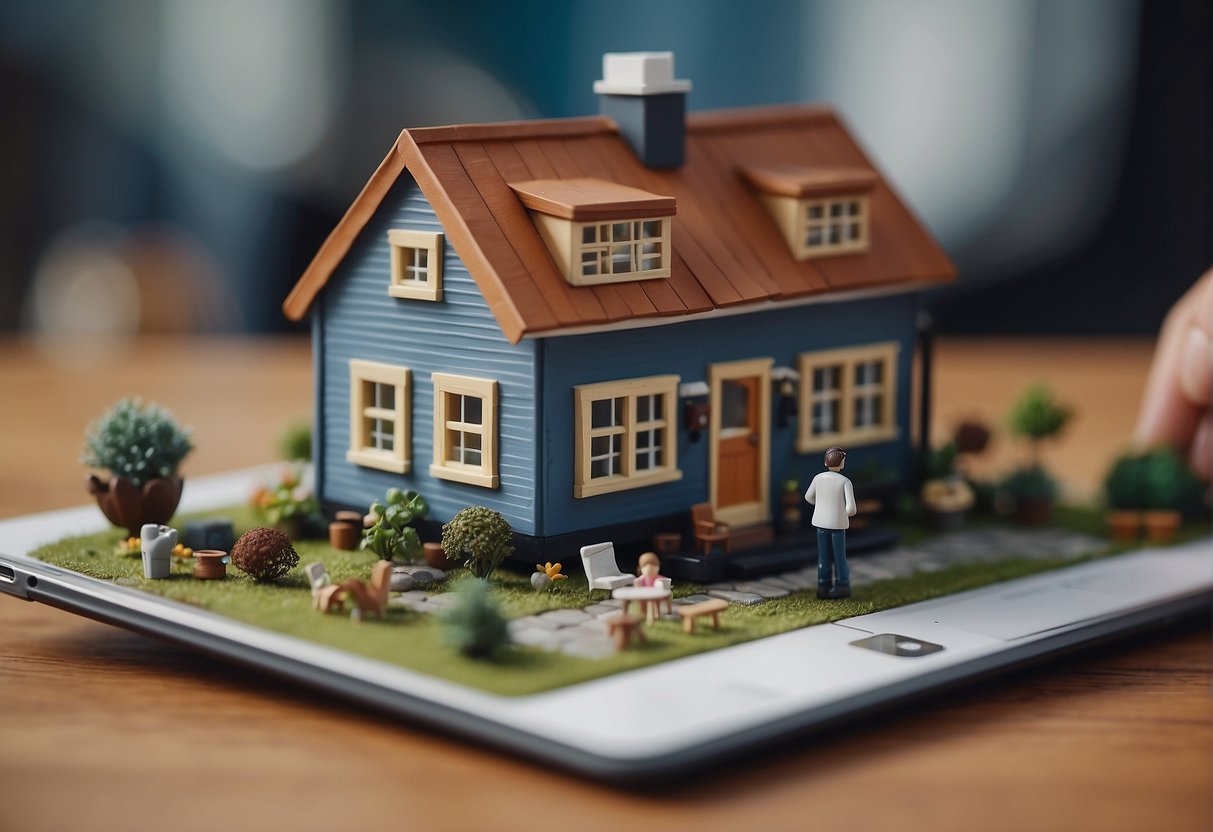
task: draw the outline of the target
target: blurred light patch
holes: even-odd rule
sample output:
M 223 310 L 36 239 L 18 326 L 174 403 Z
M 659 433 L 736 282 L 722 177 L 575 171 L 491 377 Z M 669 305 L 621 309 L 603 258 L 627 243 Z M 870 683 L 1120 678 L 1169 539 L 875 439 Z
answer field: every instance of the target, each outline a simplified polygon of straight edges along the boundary
M 132 334 L 138 329 L 141 314 L 140 293 L 134 273 L 119 251 L 122 232 L 116 227 L 104 225 L 85 225 L 66 231 L 48 247 L 36 271 L 28 311 L 30 328 L 45 336 L 88 336 L 99 340 Z
M 162 58 L 164 67 L 161 92 L 166 108 L 182 131 L 241 167 L 261 171 L 285 168 L 303 158 L 319 144 L 333 116 L 340 77 L 342 18 L 338 4 L 327 0 L 206 0 L 170 0 L 163 6 Z
M 1138 7 L 1130 0 L 1069 0 L 1063 3 L 1022 0 L 899 2 L 892 0 L 854 0 L 807 5 L 805 71 L 807 99 L 836 102 L 878 161 L 950 250 L 979 242 L 989 259 L 1008 272 L 1063 248 L 1072 247 L 1097 227 L 1109 206 L 1129 120 Z

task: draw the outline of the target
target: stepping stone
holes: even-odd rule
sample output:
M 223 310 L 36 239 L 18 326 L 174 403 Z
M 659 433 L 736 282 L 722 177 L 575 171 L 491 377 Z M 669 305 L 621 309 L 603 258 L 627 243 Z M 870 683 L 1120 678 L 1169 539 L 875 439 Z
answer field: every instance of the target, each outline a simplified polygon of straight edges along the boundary
M 391 575 L 390 582 L 390 591 L 395 592 L 401 592 L 412 591 L 416 585 L 416 583 L 413 576 L 408 574 L 395 572 Z
M 410 591 L 406 591 L 396 597 L 400 600 L 425 601 L 429 594 L 420 590 L 412 590 Z
M 426 606 L 432 610 L 439 609 L 446 609 L 456 602 L 456 595 L 453 593 L 449 594 L 438 594 L 432 595 L 427 598 Z
M 594 617 L 596 620 L 603 621 L 619 616 L 623 614 L 622 609 L 616 608 L 606 612 L 600 613 Z
M 736 584 L 735 589 L 738 592 L 755 594 L 760 596 L 764 599 L 772 599 L 785 597 L 790 594 L 787 589 L 769 584 L 764 580 L 749 582 L 740 582 Z
M 814 590 L 816 586 L 816 572 L 815 569 L 811 572 L 807 571 L 800 571 L 782 574 L 779 578 L 783 583 L 791 585 L 790 588 L 796 591 Z
M 711 596 L 704 594 L 696 594 L 679 598 L 672 599 L 673 606 L 687 605 L 699 603 L 703 601 L 711 600 Z
M 546 624 L 550 622 L 554 623 L 556 627 L 564 627 L 579 624 L 586 621 L 591 620 L 591 616 L 582 610 L 572 609 L 558 609 L 539 614 L 538 618 Z
M 591 634 L 564 642 L 559 648 L 561 653 L 574 657 L 589 659 L 601 659 L 613 655 L 615 651 L 612 641 L 604 635 L 595 635 Z
M 760 604 L 765 600 L 762 596 L 754 593 L 743 592 L 731 590 L 713 590 L 708 593 L 710 597 L 722 599 L 734 604 L 746 606 Z
M 555 647 L 567 639 L 560 636 L 558 631 L 534 627 L 521 629 L 510 634 L 514 644 L 525 646 L 548 647 Z
M 614 612 L 620 609 L 618 606 L 604 603 L 597 603 L 588 606 L 583 609 L 586 614 L 595 618 L 604 613 Z
M 521 631 L 529 629 L 547 629 L 536 624 L 536 616 L 526 616 L 524 617 L 507 621 L 507 629 L 511 636 L 514 636 Z
M 794 591 L 803 588 L 787 578 L 779 576 L 767 576 L 760 579 L 760 583 L 771 586 L 782 588 L 790 591 Z
M 424 613 L 432 611 L 424 599 L 409 598 L 402 596 L 397 596 L 389 599 L 388 604 L 391 606 L 402 607 Z
M 585 630 L 592 633 L 596 633 L 604 635 L 607 633 L 608 629 L 605 621 L 597 619 L 591 619 L 578 624 L 577 628 Z

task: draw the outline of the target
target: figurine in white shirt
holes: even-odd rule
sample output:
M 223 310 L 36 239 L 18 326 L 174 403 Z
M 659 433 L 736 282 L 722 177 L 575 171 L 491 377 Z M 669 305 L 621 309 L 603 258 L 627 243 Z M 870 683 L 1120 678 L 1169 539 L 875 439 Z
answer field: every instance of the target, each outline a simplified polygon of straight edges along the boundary
M 818 577 L 817 598 L 845 598 L 851 596 L 849 567 L 846 556 L 846 531 L 850 526 L 849 518 L 855 515 L 857 508 L 851 481 L 840 473 L 845 465 L 846 452 L 842 448 L 835 446 L 826 450 L 824 460 L 827 471 L 819 474 L 814 478 L 805 494 L 806 501 L 814 506 L 812 524 L 816 527 L 818 548 Z

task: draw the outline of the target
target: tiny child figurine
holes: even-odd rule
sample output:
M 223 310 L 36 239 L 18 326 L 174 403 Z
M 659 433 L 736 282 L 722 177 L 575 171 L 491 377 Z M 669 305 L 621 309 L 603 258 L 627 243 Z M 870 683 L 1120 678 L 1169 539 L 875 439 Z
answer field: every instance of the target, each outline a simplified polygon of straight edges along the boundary
M 846 531 L 849 526 L 849 517 L 854 516 L 857 509 L 851 481 L 840 473 L 845 465 L 846 451 L 834 445 L 825 452 L 824 463 L 828 471 L 820 473 L 814 478 L 805 494 L 806 501 L 815 506 L 811 522 L 816 528 L 818 548 L 818 575 L 817 598 L 828 599 L 845 598 L 851 596 L 849 568 L 846 557 Z
M 645 552 L 640 557 L 638 563 L 638 576 L 633 586 L 644 587 L 651 587 L 656 585 L 658 581 L 665 577 L 659 574 L 660 566 L 660 560 L 654 552 Z

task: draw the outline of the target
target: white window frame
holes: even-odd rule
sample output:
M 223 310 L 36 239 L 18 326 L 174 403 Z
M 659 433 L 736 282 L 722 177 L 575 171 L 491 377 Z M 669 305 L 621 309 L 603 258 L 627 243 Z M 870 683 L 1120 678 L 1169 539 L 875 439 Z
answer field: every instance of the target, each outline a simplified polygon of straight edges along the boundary
M 833 445 L 852 446 L 895 440 L 901 434 L 897 420 L 897 379 L 900 345 L 896 342 L 883 342 L 877 344 L 803 353 L 798 356 L 800 383 L 797 451 L 803 453 L 823 450 Z M 839 402 L 839 415 L 835 431 L 813 434 L 812 413 L 814 403 L 835 400 Z M 855 427 L 856 403 L 861 397 L 870 403 L 877 394 L 882 397 L 877 423 Z M 840 375 L 837 392 L 820 393 L 813 390 L 814 370 L 837 367 Z M 856 367 L 867 362 L 880 362 L 883 366 L 881 382 L 858 385 L 855 380 Z
M 868 250 L 869 220 L 868 199 L 866 195 L 852 194 L 802 200 L 800 207 L 802 224 L 800 242 L 806 257 L 831 255 Z M 857 226 L 857 237 L 848 237 L 847 232 L 851 226 Z M 811 244 L 810 239 L 815 231 L 821 236 L 821 242 Z M 836 232 L 840 235 L 838 242 L 830 242 L 830 236 Z
M 392 297 L 429 301 L 442 301 L 442 271 L 443 233 L 404 229 L 388 229 L 387 236 L 391 254 L 388 292 Z
M 640 217 L 578 221 L 532 212 L 532 218 L 544 242 L 568 283 L 577 286 L 630 282 L 669 277 L 672 254 L 671 240 L 673 216 Z M 626 249 L 629 262 L 634 266 L 649 266 L 618 273 L 610 271 L 615 248 Z M 628 239 L 615 243 L 616 226 L 628 228 Z M 590 256 L 596 267 L 594 273 L 586 275 L 583 258 Z M 658 233 L 645 237 L 646 224 L 659 223 Z M 585 242 L 587 229 L 593 234 L 593 242 Z M 646 242 L 657 249 L 651 252 L 644 252 Z M 609 239 L 603 241 L 604 230 Z
M 350 411 L 349 435 L 350 444 L 346 454 L 347 461 L 357 465 L 402 474 L 411 470 L 411 371 L 405 367 L 353 359 L 349 363 L 350 387 L 349 391 Z M 379 448 L 375 429 L 368 423 L 376 421 L 392 423 L 392 449 Z M 377 393 L 378 385 L 393 389 L 393 407 L 384 409 Z
M 677 426 L 676 415 L 679 376 L 663 375 L 574 386 L 575 454 L 573 495 L 577 499 L 680 480 L 683 474 L 677 467 Z M 592 451 L 594 437 L 620 436 L 618 471 L 601 477 L 591 477 L 594 458 Z M 662 464 L 646 469 L 636 468 L 637 455 L 647 453 L 652 458 L 652 452 L 638 447 L 638 437 L 645 433 L 652 435 L 659 430 L 663 431 Z M 620 424 L 594 428 L 592 421 L 593 402 L 624 399 Z M 651 407 L 648 420 L 638 420 L 638 400 L 649 396 L 662 398 L 662 419 L 653 419 Z
M 497 488 L 499 484 L 497 461 L 497 411 L 498 383 L 493 380 L 437 373 L 432 373 L 434 404 L 433 437 L 433 461 L 429 468 L 430 475 L 435 478 L 488 488 Z M 456 446 L 451 441 L 451 431 L 463 436 L 476 435 L 480 437 L 480 463 L 474 464 L 453 458 Z M 467 397 L 479 399 L 481 403 L 481 420 L 479 424 L 462 421 L 455 407 L 456 397 Z

